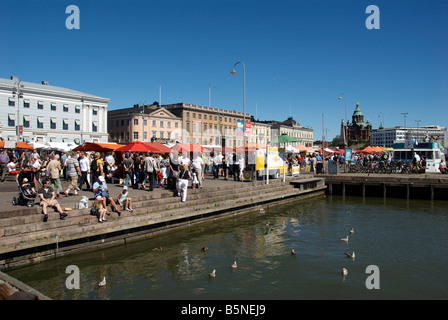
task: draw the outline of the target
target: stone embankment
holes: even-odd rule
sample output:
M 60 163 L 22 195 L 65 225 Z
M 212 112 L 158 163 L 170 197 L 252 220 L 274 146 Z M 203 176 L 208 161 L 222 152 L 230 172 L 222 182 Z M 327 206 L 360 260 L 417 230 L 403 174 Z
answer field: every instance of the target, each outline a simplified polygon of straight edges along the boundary
M 134 212 L 122 211 L 120 217 L 114 212 L 106 217 L 107 221 L 100 224 L 95 216 L 90 215 L 91 200 L 89 209 L 76 209 L 76 204 L 72 204 L 72 210 L 68 211 L 69 217 L 60 221 L 58 212 L 48 211 L 49 217 L 47 223 L 42 221 L 43 216 L 39 207 L 25 208 L 7 212 L 0 212 L 0 271 L 79 252 L 123 244 L 129 241 L 149 238 L 159 234 L 231 217 L 290 200 L 295 200 L 324 194 L 326 186 L 323 179 L 307 178 L 288 178 L 287 182 L 282 182 L 281 179 L 271 180 L 268 185 L 259 182 L 255 185 L 251 183 L 223 184 L 212 188 L 189 190 L 187 202 L 182 202 L 170 192 L 141 194 L 133 198 Z

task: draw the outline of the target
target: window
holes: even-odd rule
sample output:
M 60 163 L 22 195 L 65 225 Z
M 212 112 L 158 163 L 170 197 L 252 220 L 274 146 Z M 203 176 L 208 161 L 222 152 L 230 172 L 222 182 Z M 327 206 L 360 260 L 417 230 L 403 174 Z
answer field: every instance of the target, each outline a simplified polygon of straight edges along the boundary
M 79 106 L 75 106 L 75 112 L 76 114 L 80 114 L 80 107 Z
M 133 119 L 133 123 L 134 125 L 138 125 L 138 119 Z M 135 133 L 134 132 L 134 134 L 135 134 Z
M 155 138 L 156 138 L 156 134 L 157 132 L 156 131 L 152 131 L 152 137 Z
M 93 115 L 97 115 L 98 113 L 98 109 L 94 108 L 96 109 L 92 109 L 92 113 Z
M 186 131 L 188 131 L 189 133 L 190 129 L 190 124 L 188 121 L 186 124 Z
M 171 122 L 169 121 L 167 121 L 167 127 L 170 128 L 171 128 Z
M 163 128 L 164 127 L 164 123 L 161 119 L 160 123 L 160 127 Z
M 63 112 L 69 112 L 69 108 L 68 105 L 63 105 Z
M 152 122 L 152 126 L 156 127 L 156 120 L 153 120 Z
M 68 121 L 70 120 L 66 119 L 63 119 L 63 130 L 69 130 L 69 126 Z
M 13 114 L 9 114 L 8 117 L 8 126 L 13 127 L 15 127 L 15 115 Z
M 51 104 L 51 111 L 56 111 L 57 109 L 57 108 L 56 104 L 52 103 Z
M 81 121 L 79 120 L 75 120 L 75 126 L 74 124 L 75 131 L 80 131 L 80 123 Z
M 143 139 L 146 140 L 147 140 L 147 132 L 143 132 Z
M 198 114 L 198 119 L 202 119 L 202 114 Z
M 15 99 L 13 98 L 9 98 L 8 101 L 8 105 L 11 106 L 15 106 Z
M 162 131 L 160 131 L 160 138 L 164 138 L 164 132 Z
M 133 132 L 133 136 L 134 140 L 138 140 L 138 135 L 139 137 L 138 132 Z M 135 122 L 135 119 L 134 120 Z
M 92 121 L 92 132 L 97 132 L 98 130 L 98 124 L 95 120 L 93 123 Z
M 30 108 L 30 101 L 28 100 L 24 100 L 23 103 L 23 108 Z
M 50 129 L 56 129 L 56 120 L 55 118 L 51 118 L 50 121 Z
M 37 117 L 37 128 L 41 129 L 45 128 L 43 126 L 43 117 Z
M 23 118 L 23 127 L 28 128 L 30 127 L 30 116 L 28 115 L 24 115 Z
M 186 112 L 186 116 L 187 118 L 191 115 L 190 114 L 189 112 Z
M 196 113 L 192 113 L 193 118 L 196 118 Z
M 117 128 L 119 125 L 119 120 L 116 120 L 115 125 Z
M 146 126 L 147 124 L 147 120 L 143 120 L 143 125 Z
M 178 122 L 175 123 L 175 128 L 178 128 Z
M 37 109 L 42 110 L 44 109 L 44 105 L 43 102 L 38 102 L 37 107 Z

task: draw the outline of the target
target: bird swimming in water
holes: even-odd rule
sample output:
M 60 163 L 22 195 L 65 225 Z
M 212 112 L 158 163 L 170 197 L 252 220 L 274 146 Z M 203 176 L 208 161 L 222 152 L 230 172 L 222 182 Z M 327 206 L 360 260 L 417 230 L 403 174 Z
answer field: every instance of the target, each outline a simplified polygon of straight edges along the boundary
M 205 252 L 209 249 L 205 246 L 201 248 L 202 253 L 203 252 Z
M 99 286 L 105 286 L 106 284 L 106 279 L 104 276 L 103 279 L 98 285 Z
M 214 278 L 216 275 L 216 270 L 215 269 L 209 274 L 209 278 L 210 277 Z
M 296 253 L 294 249 L 291 250 L 291 255 L 295 255 Z
M 152 251 L 162 251 L 163 250 L 161 246 L 160 248 L 153 248 Z
M 348 236 L 344 237 L 346 238 L 341 238 L 341 241 L 348 242 Z
M 354 259 L 355 258 L 355 254 L 353 251 L 352 254 L 345 253 L 345 255 L 347 258 L 351 258 Z
M 344 276 L 348 275 L 348 270 L 346 268 L 342 268 L 342 275 L 344 275 Z
M 354 228 L 353 228 L 350 230 L 350 234 L 354 234 L 355 230 L 354 232 Z
M 230 266 L 233 268 L 237 268 L 237 263 L 235 260 L 234 263 Z

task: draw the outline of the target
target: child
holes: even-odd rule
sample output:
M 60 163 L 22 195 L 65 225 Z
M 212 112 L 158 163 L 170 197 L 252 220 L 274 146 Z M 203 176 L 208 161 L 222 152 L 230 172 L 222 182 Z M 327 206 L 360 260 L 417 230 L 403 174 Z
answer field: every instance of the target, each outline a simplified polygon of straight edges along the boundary
M 127 189 L 129 188 L 125 185 L 123 188 L 122 192 L 119 195 L 117 199 L 117 202 L 122 206 L 123 210 L 125 210 L 133 212 L 133 210 L 131 206 L 131 198 L 127 195 L 129 195 Z
M 31 186 L 27 178 L 23 178 L 22 182 L 22 186 L 21 186 L 23 191 L 27 196 L 31 196 L 35 194 L 36 192 L 34 188 L 34 187 Z
M 107 214 L 107 210 L 103 205 L 103 200 L 101 196 L 97 196 L 95 201 L 93 205 L 93 208 L 96 208 L 98 211 L 98 219 L 100 223 L 106 221 L 105 216 Z

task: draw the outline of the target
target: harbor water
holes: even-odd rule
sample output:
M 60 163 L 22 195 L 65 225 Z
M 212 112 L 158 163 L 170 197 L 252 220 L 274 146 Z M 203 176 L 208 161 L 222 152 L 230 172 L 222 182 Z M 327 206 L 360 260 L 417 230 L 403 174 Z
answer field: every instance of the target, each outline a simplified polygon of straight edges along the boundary
M 445 202 L 417 200 L 327 196 L 266 208 L 236 218 L 203 225 L 157 237 L 97 251 L 64 257 L 6 272 L 53 299 L 74 299 L 85 300 L 108 299 L 175 299 L 179 300 L 242 299 L 290 300 L 295 299 L 446 299 L 448 295 L 448 249 L 448 212 Z M 68 277 L 73 275 L 66 267 L 75 266 L 79 271 L 79 289 L 67 287 Z M 348 258 L 345 254 L 355 252 L 355 258 Z M 342 275 L 342 268 L 347 268 L 348 275 Z M 107 283 L 103 286 L 97 285 L 105 278 Z M 216 277 L 208 276 L 214 269 Z M 236 260 L 237 268 L 230 267 Z M 340 240 L 348 236 L 348 241 Z

